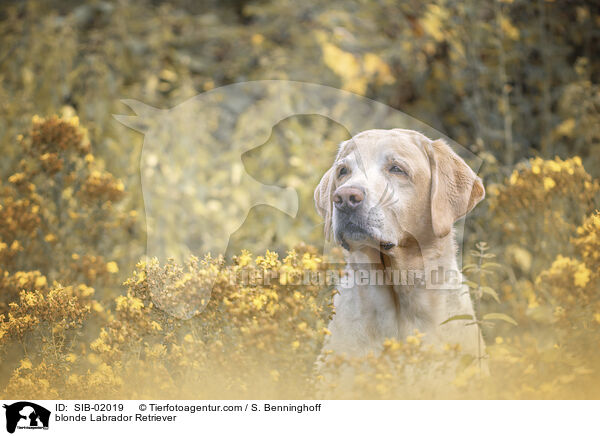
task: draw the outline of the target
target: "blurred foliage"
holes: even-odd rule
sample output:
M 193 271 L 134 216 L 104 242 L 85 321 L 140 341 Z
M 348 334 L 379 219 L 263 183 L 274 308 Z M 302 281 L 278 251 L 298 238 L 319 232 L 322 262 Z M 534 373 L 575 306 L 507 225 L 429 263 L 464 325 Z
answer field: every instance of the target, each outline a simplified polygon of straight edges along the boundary
M 465 270 L 476 299 L 487 347 L 477 356 L 464 355 L 453 343 L 441 351 L 428 347 L 419 331 L 401 341 L 386 341 L 382 355 L 357 359 L 338 356 L 318 360 L 332 310 L 334 287 L 318 281 L 298 282 L 308 274 L 330 271 L 337 256 L 326 260 L 317 249 L 302 244 L 282 258 L 272 250 L 259 257 L 244 249 L 230 263 L 222 257 L 191 258 L 183 265 L 151 259 L 140 262 L 124 284 L 127 293 L 116 296 L 109 279 L 120 271 L 112 256 L 124 261 L 120 236 L 129 225 L 130 214 L 113 207 L 125 195 L 122 185 L 109 173 L 96 169 L 92 149 L 76 119 L 34 118 L 29 134 L 19 137 L 24 156 L 18 172 L 10 177 L 2 192 L 2 305 L 0 309 L 0 344 L 4 397 L 46 398 L 310 398 L 596 398 L 600 379 L 598 344 L 600 329 L 600 211 L 589 211 L 599 184 L 583 168 L 580 158 L 545 160 L 538 158 L 517 167 L 511 176 L 491 189 L 489 205 L 482 217 L 493 247 L 480 243 L 468 253 Z M 62 211 L 77 211 L 77 216 L 57 227 Z M 484 375 L 473 362 L 484 358 L 491 375 Z M 86 239 L 97 231 L 112 245 Z M 37 256 L 45 249 L 57 254 L 48 260 Z M 72 246 L 95 255 L 69 254 Z M 581 192 L 576 202 L 566 192 Z M 500 264 L 489 262 L 499 252 Z M 16 226 L 15 216 L 27 217 Z M 39 192 L 59 192 L 41 197 Z
M 569 247 L 569 242 L 578 226 L 582 224 L 584 218 L 596 209 L 600 184 L 589 175 L 584 168 L 580 157 L 564 160 L 557 158 L 545 161 L 540 158 L 534 158 L 517 166 L 505 184 L 488 186 L 490 213 L 495 223 L 502 231 L 494 242 L 505 245 L 506 249 L 503 254 L 504 260 L 518 266 L 518 272 L 535 275 L 559 253 L 570 254 L 574 249 Z M 535 220 L 529 217 L 536 216 Z
M 0 396 L 42 398 L 231 398 L 332 396 L 346 398 L 597 398 L 600 385 L 600 217 L 597 213 L 600 169 L 599 4 L 583 1 L 361 1 L 305 2 L 277 1 L 113 1 L 63 2 L 30 0 L 2 2 L 0 15 L 0 256 Z M 233 83 L 261 79 L 286 79 L 325 84 L 355 92 L 405 112 L 444 132 L 485 160 L 481 172 L 489 197 L 467 220 L 465 248 L 486 240 L 502 267 L 479 284 L 496 291 L 501 304 L 485 300 L 481 312 L 503 312 L 518 321 L 518 327 L 504 322 L 484 329 L 491 376 L 486 377 L 462 360 L 452 343 L 443 352 L 428 349 L 418 332 L 401 342 L 388 341 L 381 356 L 356 360 L 337 358 L 327 363 L 334 372 L 350 370 L 354 383 L 340 385 L 316 375 L 313 367 L 325 334 L 333 288 L 314 285 L 290 286 L 287 277 L 325 268 L 321 253 L 308 245 L 322 247 L 322 228 L 311 206 L 313 189 L 331 162 L 338 142 L 349 137 L 345 128 L 323 117 L 307 115 L 289 118 L 275 126 L 267 143 L 242 155 L 243 166 L 258 182 L 296 189 L 302 214 L 294 221 L 265 206 L 256 207 L 230 241 L 227 258 L 190 257 L 186 264 L 145 259 L 135 267 L 144 252 L 144 208 L 139 175 L 143 135 L 115 122 L 111 114 L 125 111 L 118 99 L 135 98 L 155 107 L 170 108 L 202 92 Z M 229 280 L 233 271 L 278 277 L 269 285 L 243 286 Z M 452 380 L 440 390 L 427 385 L 427 362 Z M 208 300 L 206 287 L 214 278 L 216 284 Z M 477 263 L 466 249 L 464 264 Z M 214 129 L 231 127 L 218 118 Z M 224 177 L 215 167 L 214 180 Z
M 66 283 L 79 283 L 102 287 L 105 294 L 117 285 L 113 276 L 120 270 L 114 258 L 124 262 L 140 256 L 141 252 L 132 252 L 117 241 L 126 239 L 136 231 L 136 211 L 124 211 L 119 205 L 124 196 L 124 184 L 96 162 L 84 129 L 79 127 L 77 117 L 66 119 L 54 117 L 46 119 L 35 117 L 27 135 L 19 135 L 16 141 L 22 156 L 16 172 L 0 185 L 0 268 L 2 292 L 0 296 L 0 307 L 4 307 L 28 283 L 27 289 L 39 288 L 57 280 Z

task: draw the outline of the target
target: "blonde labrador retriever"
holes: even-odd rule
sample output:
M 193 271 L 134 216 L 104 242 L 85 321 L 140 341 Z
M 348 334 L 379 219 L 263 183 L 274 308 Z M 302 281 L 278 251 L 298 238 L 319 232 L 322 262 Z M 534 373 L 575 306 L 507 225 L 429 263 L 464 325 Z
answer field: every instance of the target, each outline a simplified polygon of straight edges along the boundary
M 353 276 L 334 298 L 335 314 L 329 325 L 330 333 L 323 349 L 352 356 L 361 356 L 371 352 L 378 353 L 387 337 L 402 340 L 417 330 L 425 334 L 423 340 L 435 346 L 451 343 L 459 343 L 463 351 L 476 356 L 482 341 L 476 327 L 463 320 L 441 323 L 453 316 L 474 313 L 473 306 L 457 265 L 453 224 L 484 198 L 484 189 L 481 181 L 466 163 L 442 140 L 433 141 L 416 131 L 394 129 L 365 131 L 342 143 L 334 163 L 324 176 L 315 191 L 315 204 L 320 215 L 325 219 L 325 235 L 344 248 L 347 263 L 346 278 Z

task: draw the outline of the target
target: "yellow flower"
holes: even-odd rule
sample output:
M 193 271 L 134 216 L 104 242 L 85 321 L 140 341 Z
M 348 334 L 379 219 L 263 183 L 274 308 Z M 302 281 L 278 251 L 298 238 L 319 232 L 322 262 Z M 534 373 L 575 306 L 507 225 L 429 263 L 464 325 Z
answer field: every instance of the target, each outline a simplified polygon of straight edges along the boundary
M 56 241 L 57 238 L 56 237 L 54 234 L 47 234 L 44 239 L 45 239 L 46 242 L 52 242 Z
M 18 184 L 25 180 L 25 174 L 23 173 L 16 173 L 11 176 L 8 179 L 9 182 L 14 184 Z
M 41 277 L 37 277 L 35 281 L 35 287 L 37 288 L 41 288 L 47 286 L 47 280 L 45 276 L 39 276 Z
M 75 115 L 74 115 L 69 118 L 67 118 L 67 120 L 72 126 L 77 127 L 79 126 L 79 117 Z
M 545 190 L 548 191 L 556 186 L 556 183 L 552 178 L 548 177 L 544 177 L 543 181 Z
M 552 160 L 550 160 L 546 162 L 546 165 L 548 169 L 554 172 L 560 172 L 562 168 L 561 167 L 560 163 L 557 162 Z
M 417 336 L 411 336 L 413 335 L 409 336 L 406 339 L 407 344 L 418 346 L 421 342 L 420 338 Z
M 580 264 L 577 269 L 577 270 L 574 275 L 574 279 L 575 285 L 582 288 L 586 286 L 586 285 L 589 281 L 590 280 L 591 272 L 584 264 Z
M 262 295 L 259 295 L 254 298 L 253 298 L 252 302 L 256 309 L 260 310 L 264 305 L 266 301 L 266 296 Z
M 307 270 L 316 271 L 320 262 L 321 259 L 315 258 L 317 257 L 312 256 L 308 253 L 305 253 L 302 258 L 302 265 L 305 270 Z
M 247 265 L 251 262 L 252 258 L 252 256 L 250 252 L 246 250 L 242 250 L 241 255 L 237 257 L 237 262 L 240 267 L 243 267 Z
M 108 272 L 113 274 L 118 273 L 119 269 L 117 264 L 113 261 L 106 263 L 106 268 Z
M 264 37 L 263 35 L 256 33 L 258 34 L 253 34 L 251 38 L 251 41 L 253 45 L 257 46 L 263 43 L 265 38 Z

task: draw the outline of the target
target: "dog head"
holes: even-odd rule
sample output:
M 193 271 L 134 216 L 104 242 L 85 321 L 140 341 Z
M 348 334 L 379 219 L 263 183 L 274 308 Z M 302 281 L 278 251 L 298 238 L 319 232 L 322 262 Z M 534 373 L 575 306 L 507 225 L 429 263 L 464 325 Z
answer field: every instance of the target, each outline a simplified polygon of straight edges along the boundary
M 317 211 L 325 220 L 325 233 L 327 238 L 333 236 L 334 240 L 348 250 L 353 251 L 368 246 L 384 251 L 403 245 L 409 240 L 426 241 L 435 238 L 443 238 L 451 232 L 454 222 L 468 213 L 484 196 L 484 189 L 481 181 L 464 161 L 442 139 L 433 141 L 416 131 L 397 129 L 387 130 L 367 130 L 341 144 L 334 163 L 323 177 L 314 194 Z

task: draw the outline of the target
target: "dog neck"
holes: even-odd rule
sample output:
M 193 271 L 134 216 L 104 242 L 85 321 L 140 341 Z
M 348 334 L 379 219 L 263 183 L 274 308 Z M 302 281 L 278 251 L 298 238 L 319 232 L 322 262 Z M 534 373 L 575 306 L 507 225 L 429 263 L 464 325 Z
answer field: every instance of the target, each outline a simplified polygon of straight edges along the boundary
M 456 260 L 456 245 L 453 232 L 442 238 L 431 238 L 425 241 L 418 241 L 411 237 L 404 238 L 398 245 L 388 250 L 377 249 L 373 247 L 364 247 L 360 250 L 346 252 L 346 263 L 349 269 L 355 272 L 361 271 L 365 272 L 382 271 L 386 272 L 386 277 L 391 278 L 396 292 L 405 292 L 417 289 L 450 289 L 460 287 L 461 277 Z
M 414 238 L 408 238 L 396 247 L 385 251 L 374 248 L 366 248 L 346 253 L 347 269 L 354 273 L 354 281 L 350 287 L 354 289 L 356 301 L 362 301 L 365 307 L 373 307 L 373 301 L 387 301 L 381 296 L 386 295 L 394 315 L 397 337 L 402 338 L 413 333 L 417 330 L 432 336 L 441 322 L 445 321 L 451 301 L 457 298 L 462 280 L 456 261 L 456 245 L 453 232 L 445 237 L 419 243 Z M 358 272 L 370 272 L 371 281 L 361 283 L 356 280 Z M 378 273 L 383 277 L 384 282 L 373 282 Z
M 418 271 L 423 277 L 420 285 L 411 286 L 395 285 L 394 289 L 398 292 L 410 291 L 416 287 L 423 289 L 450 289 L 460 287 L 461 278 L 456 259 L 457 248 L 454 238 L 454 231 L 442 238 L 430 238 L 418 240 L 411 237 L 406 238 L 397 246 L 382 254 L 381 259 L 385 268 L 394 271 Z

